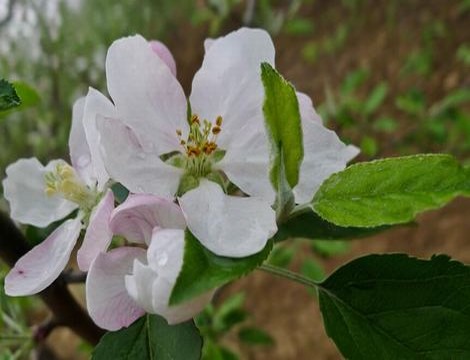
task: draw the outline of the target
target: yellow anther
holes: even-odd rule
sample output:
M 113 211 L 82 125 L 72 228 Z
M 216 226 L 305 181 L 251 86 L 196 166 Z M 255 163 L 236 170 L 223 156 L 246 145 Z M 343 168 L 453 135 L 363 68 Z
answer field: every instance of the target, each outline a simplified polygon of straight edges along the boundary
M 218 115 L 220 116 L 217 116 L 216 121 L 216 125 L 219 127 L 221 127 L 223 119 L 222 116 Z
M 56 194 L 57 193 L 56 189 L 51 187 L 47 186 L 45 190 L 46 195 L 48 196 L 52 196 Z
M 221 127 L 217 126 L 216 126 L 212 128 L 212 133 L 215 135 L 219 134 L 221 131 Z
M 198 115 L 194 114 L 191 117 L 191 124 L 196 124 L 200 125 L 200 121 Z
M 178 130 L 177 128 L 176 133 L 178 136 L 179 137 L 183 136 L 182 135 L 182 132 L 179 128 Z

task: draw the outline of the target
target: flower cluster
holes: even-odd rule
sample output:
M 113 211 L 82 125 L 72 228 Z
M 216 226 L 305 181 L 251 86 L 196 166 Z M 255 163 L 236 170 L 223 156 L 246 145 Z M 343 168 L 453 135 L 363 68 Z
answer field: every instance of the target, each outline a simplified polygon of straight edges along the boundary
M 270 147 L 263 116 L 264 92 L 260 74 L 260 63 L 274 64 L 275 50 L 271 39 L 265 31 L 244 28 L 220 38 L 207 40 L 202 68 L 195 75 L 190 96 L 186 97 L 176 77 L 176 66 L 172 55 L 164 45 L 156 41 L 149 42 L 139 35 L 116 40 L 109 49 L 106 60 L 107 89 L 112 101 L 93 88 L 75 104 L 69 141 L 71 165 L 61 160 L 55 160 L 44 166 L 36 159 L 21 159 L 7 168 L 7 176 L 3 183 L 5 196 L 10 204 L 12 217 L 19 222 L 44 227 L 56 221 L 67 218 L 48 238 L 20 259 L 5 279 L 5 288 L 8 295 L 27 295 L 40 292 L 53 282 L 66 266 L 82 231 L 84 235 L 76 256 L 79 268 L 88 272 L 86 284 L 88 311 L 98 326 L 111 330 L 126 327 L 145 312 L 161 314 L 170 324 L 190 319 L 211 300 L 213 290 L 177 306 L 168 306 L 170 294 L 182 267 L 186 231 L 190 231 L 204 247 L 219 256 L 241 258 L 260 252 L 277 230 L 274 191 L 269 181 Z M 354 147 L 343 144 L 334 133 L 323 126 L 308 95 L 297 93 L 302 124 L 304 153 L 298 185 L 292 190 L 297 204 L 307 203 L 324 180 L 344 167 L 359 151 Z M 115 200 L 110 186 L 120 182 L 131 194 L 119 205 Z

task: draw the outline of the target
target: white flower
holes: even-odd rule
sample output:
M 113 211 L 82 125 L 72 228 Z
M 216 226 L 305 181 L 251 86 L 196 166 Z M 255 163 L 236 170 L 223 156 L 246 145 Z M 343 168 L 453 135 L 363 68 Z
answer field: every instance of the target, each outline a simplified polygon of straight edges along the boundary
M 116 330 L 128 326 L 146 312 L 160 314 L 171 324 L 188 320 L 202 310 L 212 297 L 213 290 L 180 305 L 170 307 L 168 304 L 170 295 L 183 263 L 185 220 L 180 208 L 170 200 L 150 195 L 130 195 L 127 200 L 113 211 L 110 220 L 110 227 L 113 233 L 123 236 L 128 240 L 149 248 L 135 247 L 121 247 L 98 255 L 90 267 L 86 283 L 87 307 L 90 315 L 97 325 L 108 330 Z
M 98 139 L 98 133 L 89 127 L 90 136 L 87 136 L 84 124 L 97 115 L 93 111 L 93 102 L 87 97 L 78 100 L 74 105 L 69 143 L 72 166 L 61 160 L 53 160 L 45 167 L 35 158 L 21 159 L 6 168 L 7 177 L 3 180 L 4 194 L 10 205 L 12 218 L 21 223 L 44 227 L 63 218 L 78 209 L 77 217 L 65 221 L 45 240 L 19 259 L 5 279 L 5 292 L 13 296 L 34 294 L 43 290 L 55 280 L 68 263 L 69 258 L 84 225 L 88 226 L 78 258 L 81 270 L 87 270 L 92 260 L 100 251 L 108 246 L 112 236 L 108 228 L 108 220 L 114 205 L 114 198 L 111 190 L 106 190 L 106 184 L 109 178 L 99 157 L 98 143 L 92 139 Z M 107 113 L 102 108 L 100 113 Z
M 274 211 L 271 206 L 276 196 L 269 181 L 269 147 L 265 129 L 262 109 L 264 92 L 260 76 L 260 66 L 263 61 L 274 65 L 274 47 L 268 34 L 261 30 L 245 28 L 206 43 L 206 52 L 201 69 L 195 75 L 189 100 L 190 115 L 188 120 L 188 102 L 180 85 L 165 62 L 153 52 L 147 41 L 140 36 L 119 39 L 110 46 L 106 61 L 108 90 L 113 100 L 119 121 L 97 114 L 98 131 L 101 135 L 102 154 L 109 174 L 135 193 L 147 193 L 168 197 L 177 194 L 179 188 L 184 193 L 179 200 L 189 228 L 207 248 L 218 255 L 234 257 L 244 257 L 260 251 L 277 229 Z M 320 123 L 309 98 L 299 93 L 299 99 L 304 135 L 305 156 L 301 168 L 300 180 L 294 191 L 298 203 L 309 202 L 323 180 L 340 169 L 358 152 L 355 148 L 345 146 L 332 131 L 325 129 Z M 239 198 L 225 194 L 221 186 L 226 178 L 250 197 Z

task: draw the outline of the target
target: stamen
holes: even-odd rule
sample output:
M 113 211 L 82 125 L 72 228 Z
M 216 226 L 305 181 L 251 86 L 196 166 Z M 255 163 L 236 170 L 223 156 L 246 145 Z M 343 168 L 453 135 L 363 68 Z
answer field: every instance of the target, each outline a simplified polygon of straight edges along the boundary
M 74 169 L 69 164 L 57 164 L 55 171 L 49 172 L 45 174 L 45 178 L 46 186 L 44 190 L 47 196 L 60 195 L 64 198 L 78 204 L 82 207 L 87 208 L 93 205 L 96 197 L 93 193 L 77 176 Z
M 222 124 L 223 120 L 221 116 L 217 116 L 214 123 L 212 123 L 206 119 L 201 120 L 197 114 L 192 114 L 189 123 L 190 127 L 187 139 L 182 138 L 183 135 L 180 129 L 175 130 L 180 144 L 184 148 L 184 153 L 187 157 L 186 167 L 189 173 L 191 173 L 196 176 L 204 176 L 210 172 L 210 168 L 213 161 L 211 157 L 217 149 L 217 136 L 222 130 Z

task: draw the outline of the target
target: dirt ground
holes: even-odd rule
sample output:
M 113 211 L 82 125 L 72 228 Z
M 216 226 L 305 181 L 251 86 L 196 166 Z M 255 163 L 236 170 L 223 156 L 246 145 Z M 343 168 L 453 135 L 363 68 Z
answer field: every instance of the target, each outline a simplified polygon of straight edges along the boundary
M 431 99 L 437 99 L 456 87 L 470 84 L 469 72 L 456 63 L 454 56 L 458 44 L 470 41 L 469 14 L 459 14 L 458 9 L 459 1 L 427 0 L 394 1 L 376 0 L 365 1 L 359 12 L 353 13 L 342 6 L 340 0 L 318 1 L 302 9 L 302 16 L 313 20 L 315 28 L 313 35 L 305 36 L 281 35 L 275 39 L 277 54 L 277 67 L 283 75 L 295 84 L 298 89 L 309 94 L 317 104 L 324 100 L 324 92 L 327 85 L 334 90 L 348 72 L 360 66 L 370 68 L 374 81 L 387 80 L 393 96 L 406 90 L 412 84 L 420 84 Z M 317 302 L 302 286 L 260 272 L 256 272 L 228 287 L 225 295 L 241 290 L 247 294 L 247 306 L 252 315 L 254 323 L 268 331 L 276 340 L 276 346 L 263 349 L 241 349 L 245 359 L 253 360 L 302 359 L 326 360 L 341 359 L 339 353 L 324 332 Z M 421 216 L 416 226 L 395 229 L 373 237 L 353 242 L 352 249 L 348 254 L 325 261 L 324 265 L 328 273 L 349 260 L 367 253 L 403 252 L 422 257 L 428 257 L 436 253 L 446 253 L 461 261 L 470 263 L 470 200 L 458 199 L 441 210 L 430 212 Z M 405 58 L 420 40 L 422 27 L 435 17 L 446 24 L 448 35 L 436 43 L 437 54 L 432 73 L 427 79 L 412 76 L 405 78 L 398 75 Z M 191 78 L 201 63 L 203 54 L 202 41 L 205 36 L 203 31 L 190 31 L 186 26 L 174 30 L 168 46 L 174 52 L 178 66 L 178 75 L 186 90 L 190 89 Z M 323 55 L 312 65 L 301 58 L 301 50 L 307 41 L 320 40 L 332 34 L 343 21 L 351 21 L 353 26 L 344 46 L 334 54 Z M 400 118 L 400 131 L 380 140 L 389 145 L 385 152 L 386 156 L 395 154 L 393 144 L 411 124 Z M 388 114 L 396 115 L 392 97 L 385 105 Z M 51 342 L 60 343 L 69 335 L 57 332 Z M 235 349 L 239 345 L 229 338 L 227 343 Z M 74 358 L 68 351 L 65 358 Z

